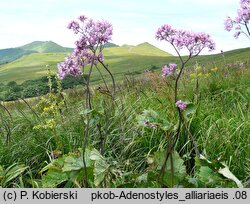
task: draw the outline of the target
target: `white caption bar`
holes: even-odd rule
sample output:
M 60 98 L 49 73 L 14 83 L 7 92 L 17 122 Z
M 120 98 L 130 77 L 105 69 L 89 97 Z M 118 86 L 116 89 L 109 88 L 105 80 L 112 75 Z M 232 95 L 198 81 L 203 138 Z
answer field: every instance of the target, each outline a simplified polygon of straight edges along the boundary
M 108 204 L 127 203 L 131 204 L 136 203 L 150 204 L 155 203 L 172 203 L 193 204 L 197 203 L 221 204 L 236 203 L 250 203 L 250 189 L 243 188 L 239 189 L 220 188 L 216 189 L 209 189 L 205 188 L 197 189 L 147 189 L 51 189 L 22 189 L 0 188 L 0 204 L 15 204 L 37 204 L 41 203 L 50 204 L 81 204 L 85 203 L 90 204 Z

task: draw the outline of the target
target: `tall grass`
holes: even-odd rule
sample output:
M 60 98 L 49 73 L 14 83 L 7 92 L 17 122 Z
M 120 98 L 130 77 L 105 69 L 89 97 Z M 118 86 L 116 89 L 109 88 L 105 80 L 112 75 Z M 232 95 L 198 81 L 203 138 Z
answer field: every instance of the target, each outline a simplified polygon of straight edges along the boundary
M 200 152 L 211 160 L 219 160 L 225 162 L 239 179 L 245 182 L 250 178 L 249 160 L 250 156 L 250 114 L 249 107 L 250 96 L 249 67 L 231 69 L 227 67 L 219 67 L 218 71 L 213 73 L 208 77 L 191 80 L 190 72 L 186 72 L 181 80 L 180 90 L 187 100 L 194 102 L 198 108 L 187 126 L 197 141 Z M 167 118 L 174 123 L 177 119 L 171 100 L 172 92 L 171 84 L 165 84 L 157 73 L 148 73 L 139 78 L 128 77 L 118 85 L 117 98 L 113 109 L 107 104 L 108 96 L 98 92 L 98 90 L 92 89 L 94 109 L 91 125 L 89 144 L 99 150 L 105 149 L 104 156 L 117 165 L 126 174 L 144 172 L 148 166 L 148 160 L 153 153 L 166 148 L 166 133 L 159 129 L 149 129 L 138 126 L 137 117 L 145 110 L 154 110 L 162 117 Z M 63 151 L 55 156 L 56 142 L 52 129 L 34 129 L 35 125 L 44 123 L 47 118 L 42 115 L 42 110 L 36 108 L 37 100 L 27 102 L 19 101 L 1 104 L 0 111 L 1 130 L 0 135 L 0 165 L 6 168 L 15 163 L 25 164 L 29 169 L 26 176 L 33 181 L 40 179 L 39 171 L 52 160 L 60 155 L 75 151 L 82 146 L 82 137 L 85 125 L 83 99 L 83 90 L 75 89 L 67 92 L 65 99 L 65 105 L 61 113 L 56 120 L 57 133 L 63 142 Z M 182 131 L 176 148 L 186 163 L 192 163 L 191 156 L 193 150 L 187 135 Z M 29 187 L 35 185 L 26 181 L 22 185 Z M 20 180 L 16 180 L 14 185 L 21 186 Z M 212 67 L 206 67 L 209 71 Z M 190 169 L 191 173 L 195 169 Z

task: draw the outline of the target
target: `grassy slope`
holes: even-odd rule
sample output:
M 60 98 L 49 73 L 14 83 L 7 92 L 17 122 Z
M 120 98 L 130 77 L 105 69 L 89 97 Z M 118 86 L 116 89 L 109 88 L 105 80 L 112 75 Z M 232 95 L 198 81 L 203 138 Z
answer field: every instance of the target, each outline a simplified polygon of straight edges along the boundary
M 105 49 L 104 54 L 106 57 L 106 62 L 109 66 L 115 76 L 116 80 L 120 79 L 126 74 L 130 74 L 134 75 L 142 73 L 153 65 L 159 67 L 165 64 L 172 62 L 178 62 L 179 59 L 147 43 L 144 43 L 137 46 L 130 46 L 128 45 L 120 47 L 113 47 Z M 11 63 L 0 66 L 0 81 L 5 83 L 13 80 L 19 83 L 29 79 L 34 79 L 46 75 L 47 71 L 46 69 L 46 65 L 50 65 L 51 69 L 56 72 L 57 68 L 57 63 L 63 61 L 67 53 L 35 53 L 30 55 L 23 57 Z M 231 63 L 235 61 L 244 61 L 249 59 L 250 53 L 250 48 L 246 48 L 225 52 L 225 61 L 221 54 L 200 56 L 194 59 L 191 63 L 195 63 L 195 61 L 205 64 L 210 63 L 214 63 L 218 66 L 225 63 Z M 93 79 L 98 80 L 99 78 L 97 72 Z
M 34 54 L 24 56 L 21 58 L 15 61 L 2 66 L 0 66 L 0 81 L 3 82 L 14 81 L 21 82 L 30 79 L 38 78 L 38 77 L 46 75 L 47 71 L 46 69 L 46 65 L 49 64 L 53 67 L 55 67 L 57 63 L 58 62 L 64 60 L 65 54 L 66 53 L 32 53 Z
M 0 52 L 0 64 L 2 64 L 10 62 L 15 60 L 25 55 L 31 54 L 32 53 L 36 51 L 24 50 L 20 48 L 8 48 L 6 49 L 1 49 Z
M 171 55 L 147 43 L 144 43 L 137 46 L 130 46 L 116 47 L 106 48 L 104 53 L 107 59 L 106 63 L 111 67 L 114 74 L 122 77 L 125 73 L 137 71 L 142 71 L 146 69 L 151 65 L 156 65 L 161 66 L 167 57 Z M 11 63 L 0 66 L 0 79 L 2 82 L 6 82 L 14 80 L 18 82 L 21 82 L 28 79 L 32 79 L 40 77 L 46 75 L 47 71 L 46 69 L 46 65 L 50 65 L 50 66 L 55 72 L 57 64 L 65 59 L 66 53 L 36 53 L 23 57 Z
M 20 47 L 21 49 L 25 50 L 29 50 L 41 53 L 51 53 L 66 52 L 70 52 L 74 49 L 63 47 L 51 41 L 35 41 L 33 42 Z

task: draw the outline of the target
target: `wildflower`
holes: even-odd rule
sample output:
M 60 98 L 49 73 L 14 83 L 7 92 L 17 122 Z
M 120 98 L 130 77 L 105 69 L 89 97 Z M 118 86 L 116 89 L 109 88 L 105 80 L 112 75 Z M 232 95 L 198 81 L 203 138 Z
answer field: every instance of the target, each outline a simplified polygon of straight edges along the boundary
M 98 58 L 100 62 L 103 62 L 104 60 L 104 55 L 101 53 L 99 53 Z
M 197 65 L 195 69 L 197 72 L 202 71 L 202 67 L 198 65 Z
M 231 31 L 233 27 L 233 22 L 231 18 L 230 17 L 226 17 L 228 18 L 224 21 L 225 30 L 227 31 Z
M 68 25 L 67 28 L 69 29 L 73 29 L 75 34 L 77 34 L 79 31 L 80 27 L 79 23 L 75 21 L 71 21 Z
M 187 105 L 183 102 L 180 100 L 179 99 L 176 103 L 176 107 L 177 107 L 182 110 L 182 111 L 186 109 Z
M 204 74 L 200 73 L 199 72 L 198 77 L 202 77 L 203 75 Z
M 88 18 L 84 15 L 81 15 L 81 17 L 80 15 L 78 19 L 83 22 L 84 21 Z
M 196 78 L 197 74 L 196 76 L 196 73 L 191 73 L 190 76 L 192 78 Z
M 77 19 L 81 22 L 75 21 L 71 21 L 68 26 L 69 29 L 72 29 L 75 34 L 79 34 L 80 38 L 75 43 L 76 47 L 73 52 L 70 56 L 66 57 L 64 62 L 58 64 L 58 78 L 61 80 L 67 76 L 67 75 L 71 75 L 75 77 L 81 75 L 84 67 L 89 64 L 95 65 L 99 62 L 104 62 L 104 57 L 102 53 L 104 46 L 107 42 L 111 40 L 111 38 L 113 31 L 112 25 L 108 22 L 103 20 L 101 21 L 95 21 L 92 19 L 88 19 L 86 16 L 82 15 Z
M 210 70 L 213 72 L 217 72 L 218 68 L 216 67 L 215 67 Z
M 158 29 L 156 33 L 156 39 L 166 41 L 172 44 L 176 49 L 180 50 L 184 48 L 188 50 L 190 56 L 195 56 L 199 54 L 204 48 L 208 48 L 209 50 L 210 51 L 215 50 L 215 44 L 212 40 L 208 34 L 202 33 L 195 33 L 190 31 L 178 30 L 174 29 L 169 25 L 165 24 L 159 28 Z
M 242 32 L 239 31 L 235 32 L 234 36 L 237 40 L 238 38 L 241 33 Z
M 169 67 L 166 65 L 162 67 L 162 73 L 163 71 L 162 77 L 164 78 L 168 76 L 173 75 L 176 69 L 177 65 L 173 63 L 168 65 L 170 66 Z
M 249 23 L 250 19 L 250 0 L 240 0 L 240 7 L 237 12 L 237 16 L 233 19 L 229 17 L 224 21 L 225 29 L 226 31 L 230 31 L 234 28 L 235 30 L 234 37 L 237 39 L 241 33 L 243 33 L 247 35 L 250 39 Z M 245 31 L 244 29 L 245 27 Z

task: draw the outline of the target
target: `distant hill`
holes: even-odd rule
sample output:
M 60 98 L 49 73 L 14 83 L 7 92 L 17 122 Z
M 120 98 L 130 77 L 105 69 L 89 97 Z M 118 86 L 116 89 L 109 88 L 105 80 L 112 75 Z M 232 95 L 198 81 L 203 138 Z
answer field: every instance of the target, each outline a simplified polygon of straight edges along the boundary
M 0 49 L 0 64 L 3 64 L 11 62 L 17 59 L 23 57 L 21 56 L 27 55 L 33 53 L 69 53 L 73 51 L 73 48 L 63 47 L 52 41 L 35 41 L 28 44 L 15 48 Z M 114 47 L 119 47 L 119 46 L 113 43 L 108 43 L 104 46 L 107 48 Z
M 116 80 L 122 79 L 126 75 L 137 75 L 143 73 L 147 69 L 158 69 L 159 71 L 162 66 L 169 63 L 179 63 L 179 58 L 161 50 L 154 46 L 148 43 L 143 43 L 136 46 L 130 45 L 116 46 L 108 47 L 104 49 L 105 62 L 110 68 L 115 77 Z M 57 73 L 57 64 L 63 61 L 67 53 L 63 52 L 53 53 L 42 53 L 36 52 L 24 56 L 10 63 L 0 65 L 0 82 L 6 83 L 10 81 L 15 81 L 20 83 L 26 80 L 34 79 L 47 75 L 47 70 L 46 65 L 50 65 L 52 72 Z M 188 66 L 196 63 L 196 61 L 203 64 L 215 64 L 219 67 L 225 66 L 225 63 L 231 63 L 237 61 L 244 61 L 249 60 L 250 52 L 250 48 L 244 48 L 225 52 L 224 53 L 224 59 L 221 54 L 205 55 L 199 56 L 190 62 Z M 94 70 L 93 80 L 98 81 L 99 77 L 98 72 Z M 102 70 L 105 77 L 105 70 Z
M 129 45 L 123 46 L 118 46 L 109 42 L 106 46 L 110 46 L 104 49 L 105 62 L 108 63 L 114 73 L 118 74 L 121 78 L 125 73 L 132 74 L 137 74 L 144 71 L 146 69 L 150 69 L 152 65 L 160 66 L 166 61 L 166 57 L 170 57 L 171 55 L 163 51 L 148 43 L 143 43 L 136 46 Z M 33 79 L 38 78 L 47 74 L 46 65 L 50 65 L 52 70 L 56 71 L 57 63 L 62 62 L 67 54 L 68 53 L 63 52 L 49 53 L 44 53 L 38 52 L 40 47 L 41 43 L 34 42 L 21 48 L 28 49 L 32 49 L 37 52 L 22 57 L 10 63 L 6 64 L 0 66 L 0 81 L 4 82 L 13 81 L 21 82 L 29 79 Z
M 104 54 L 105 53 L 108 55 L 118 55 L 122 56 L 127 55 L 132 55 L 137 54 L 135 55 L 150 56 L 170 56 L 172 55 L 152 45 L 147 42 L 144 43 L 140 44 L 139 44 L 135 46 L 131 45 L 125 45 L 118 47 L 113 47 L 113 49 L 108 49 L 104 50 Z
M 9 48 L 5 49 L 1 49 L 0 52 L 0 64 L 2 64 L 10 62 L 15 60 L 25 55 L 26 55 L 36 52 L 34 51 L 28 50 L 24 50 L 20 48 Z
M 108 43 L 105 44 L 105 48 L 115 47 L 119 47 L 119 46 L 113 43 L 108 42 Z
M 70 48 L 63 47 L 59 45 L 54 42 L 50 41 L 34 41 L 34 42 L 27 44 L 23 46 L 19 47 L 20 48 L 24 50 L 27 50 L 42 53 L 51 53 L 68 52 L 72 52 L 73 50 L 74 49 Z

